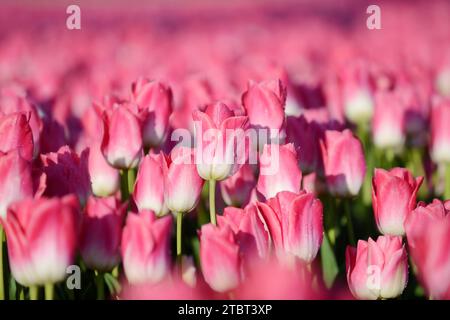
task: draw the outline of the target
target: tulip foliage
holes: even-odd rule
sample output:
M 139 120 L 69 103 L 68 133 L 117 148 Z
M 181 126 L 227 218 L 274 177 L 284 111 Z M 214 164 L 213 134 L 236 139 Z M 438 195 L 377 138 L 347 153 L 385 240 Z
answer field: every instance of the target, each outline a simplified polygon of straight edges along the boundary
M 366 14 L 348 1 L 348 15 L 355 16 L 355 25 L 344 23 L 347 19 L 326 20 L 335 3 L 327 0 L 315 5 L 314 14 L 323 13 L 320 19 L 308 19 L 306 0 L 301 11 L 290 3 L 204 6 L 198 4 L 181 9 L 141 11 L 146 19 L 120 19 L 126 10 L 107 10 L 121 22 L 116 24 L 100 15 L 75 32 L 63 30 L 54 10 L 43 9 L 39 14 L 20 5 L 0 7 L 0 222 L 0 299 L 409 299 L 450 299 L 450 31 L 443 12 L 450 10 L 448 2 L 414 2 L 401 20 L 393 12 L 404 9 L 402 2 L 385 3 L 383 30 L 374 31 L 356 23 Z M 23 24 L 19 28 L 13 24 L 14 10 L 22 10 Z M 47 18 L 43 33 L 32 24 Z M 433 23 L 433 29 L 417 25 L 418 20 Z

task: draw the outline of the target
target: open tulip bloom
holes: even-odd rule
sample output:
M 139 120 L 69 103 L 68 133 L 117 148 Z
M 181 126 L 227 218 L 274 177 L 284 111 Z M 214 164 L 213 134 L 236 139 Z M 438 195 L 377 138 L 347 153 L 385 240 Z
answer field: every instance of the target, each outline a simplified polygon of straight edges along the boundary
M 123 1 L 104 8 L 99 1 L 82 0 L 64 9 L 42 0 L 31 8 L 11 0 L 2 0 L 0 12 L 0 300 L 77 299 L 119 300 L 128 299 L 353 299 L 364 300 L 409 299 L 450 299 L 450 31 L 448 24 L 449 1 L 391 1 L 365 8 L 359 0 L 334 1 L 231 1 L 157 1 L 150 11 L 144 1 L 133 1 L 133 10 Z M 400 20 L 396 12 L 407 12 Z

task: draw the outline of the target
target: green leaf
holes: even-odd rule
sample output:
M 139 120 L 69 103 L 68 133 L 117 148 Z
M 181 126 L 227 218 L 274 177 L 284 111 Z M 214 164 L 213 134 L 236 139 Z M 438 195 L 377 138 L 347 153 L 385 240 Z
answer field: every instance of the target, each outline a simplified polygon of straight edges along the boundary
M 331 288 L 334 282 L 339 270 L 338 269 L 337 262 L 332 248 L 329 241 L 328 236 L 324 236 L 323 241 L 321 248 L 321 255 L 322 269 L 324 281 L 327 288 Z
M 112 294 L 116 294 L 120 292 L 121 291 L 121 287 L 120 284 L 115 277 L 108 273 L 105 273 L 104 275 L 104 279 L 110 293 Z

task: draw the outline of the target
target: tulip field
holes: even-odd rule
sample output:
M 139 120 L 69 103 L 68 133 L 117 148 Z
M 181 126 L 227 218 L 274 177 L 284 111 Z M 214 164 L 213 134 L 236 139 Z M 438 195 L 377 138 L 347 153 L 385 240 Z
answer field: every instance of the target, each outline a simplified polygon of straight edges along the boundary
M 55 1 L 4 0 L 0 5 L 0 300 L 450 300 L 450 1 L 363 1 L 353 0 L 215 1 L 205 0 Z

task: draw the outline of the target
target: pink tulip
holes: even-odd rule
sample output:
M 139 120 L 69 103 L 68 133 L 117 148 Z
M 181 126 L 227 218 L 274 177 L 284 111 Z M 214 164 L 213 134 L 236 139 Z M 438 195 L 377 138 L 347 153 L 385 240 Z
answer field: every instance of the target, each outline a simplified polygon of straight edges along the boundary
M 93 194 L 100 197 L 108 196 L 112 195 L 117 192 L 120 188 L 120 178 L 118 170 L 110 166 L 108 162 L 105 159 L 101 151 L 100 144 L 92 143 L 89 150 L 88 165 L 89 173 L 91 181 L 91 186 Z
M 423 177 L 414 178 L 408 170 L 403 168 L 394 168 L 388 171 L 381 169 L 375 169 L 374 176 L 372 180 L 372 201 L 375 219 L 380 232 L 386 235 L 401 236 L 405 235 L 404 222 L 408 215 L 416 207 L 416 195 L 423 181 Z
M 58 282 L 67 277 L 66 268 L 74 262 L 76 251 L 80 220 L 79 206 L 76 197 L 70 195 L 60 198 L 51 198 L 29 199 L 14 203 L 9 207 L 6 219 L 2 222 L 6 232 L 10 266 L 13 276 L 23 286 L 39 285 Z
M 103 114 L 103 123 L 104 127 L 103 132 L 103 138 L 101 146 L 102 152 L 109 164 L 118 169 L 127 169 L 136 167 L 138 164 L 142 155 L 142 136 L 140 123 L 137 117 L 132 111 L 133 106 L 130 104 L 117 104 L 110 110 L 106 110 Z
M 81 204 L 84 204 L 91 192 L 91 186 L 88 167 L 88 151 L 83 151 L 80 156 L 73 151 L 67 146 L 63 146 L 55 153 L 41 154 L 41 159 L 43 166 L 42 170 L 47 175 L 45 195 L 49 197 L 58 196 L 58 197 L 72 193 L 77 195 Z
M 120 244 L 122 233 L 122 227 L 126 211 L 127 204 L 121 204 L 119 200 L 114 196 L 105 198 L 96 198 L 91 196 L 88 200 L 83 218 L 79 244 L 81 255 L 87 267 L 95 270 L 104 271 L 109 271 L 120 262 Z
M 211 224 L 206 224 L 202 226 L 200 236 L 200 258 L 202 270 L 205 280 L 214 291 L 221 292 L 226 292 L 232 290 L 238 286 L 241 278 L 241 265 L 239 248 L 234 235 L 231 229 L 228 225 L 217 227 Z
M 234 175 L 220 182 L 220 188 L 222 197 L 226 204 L 230 206 L 242 207 L 249 203 L 252 191 L 256 184 L 256 182 L 252 167 L 248 164 L 244 164 Z
M 33 184 L 31 163 L 23 158 L 22 157 L 18 149 L 9 151 L 8 153 L 0 153 L 0 217 L 6 218 L 6 215 L 8 206 L 12 203 L 27 198 L 33 198 Z
M 164 159 L 162 167 L 163 168 L 164 186 L 164 200 L 169 210 L 170 210 L 174 213 L 183 212 L 188 212 L 194 209 L 200 197 L 200 195 L 204 181 L 198 174 L 194 159 L 194 154 L 195 150 L 187 147 L 180 146 L 173 149 L 170 155 L 170 159 Z
M 370 237 L 368 241 L 359 240 L 356 248 L 348 246 L 346 252 L 346 268 L 348 285 L 354 297 L 359 299 L 368 300 L 373 300 L 381 298 L 385 299 L 398 297 L 403 291 L 406 286 L 408 277 L 408 262 L 407 253 L 402 241 L 402 237 L 383 236 L 379 236 L 375 243 Z
M 143 143 L 147 148 L 160 146 L 165 139 L 168 129 L 169 116 L 170 116 L 172 109 L 172 93 L 171 88 L 160 82 L 154 81 L 149 81 L 148 79 L 140 78 L 132 86 L 132 99 L 139 107 L 139 109 L 146 111 L 146 116 L 143 125 Z
M 432 108 L 431 113 L 431 155 L 434 161 L 438 163 L 446 163 L 450 162 L 450 129 L 449 125 L 450 119 L 450 100 L 444 100 L 439 103 Z
M 132 213 L 128 214 L 126 224 L 123 230 L 122 238 L 121 251 L 124 269 L 128 282 L 133 284 L 149 282 L 154 283 L 161 281 L 170 271 L 170 241 L 172 226 L 172 218 L 170 215 L 159 218 L 150 210 L 145 210 L 136 214 Z
M 298 165 L 297 153 L 292 144 L 281 145 L 271 144 L 266 144 L 260 157 L 260 173 L 257 184 L 257 190 L 267 199 L 276 196 L 277 193 L 282 191 L 299 192 L 301 185 L 302 173 Z
M 366 170 L 366 166 L 363 149 L 361 142 L 354 136 L 350 130 L 347 129 L 341 132 L 330 130 L 325 131 L 324 141 L 321 143 L 325 172 L 328 188 L 331 194 L 342 197 L 349 196 L 354 196 L 358 194 L 364 180 Z
M 151 153 L 145 156 L 141 162 L 139 168 L 134 189 L 133 198 L 140 212 L 141 211 L 147 209 L 155 212 L 158 217 L 168 213 L 168 209 L 164 201 L 164 187 L 163 164 L 167 159 L 163 153 L 155 154 L 151 152 Z
M 0 152 L 7 152 L 17 148 L 23 158 L 30 161 L 33 159 L 33 149 L 34 147 L 32 131 L 28 123 L 29 120 L 25 114 L 19 113 L 15 113 L 5 116 L 0 116 Z
M 448 247 L 450 240 L 450 201 L 442 202 L 436 199 L 431 204 L 427 205 L 420 203 L 416 209 L 412 211 L 405 223 L 406 234 L 410 251 L 414 262 L 417 267 L 419 279 L 429 296 L 434 299 L 450 299 L 450 257 Z
M 298 194 L 290 192 L 279 192 L 276 197 L 268 199 L 266 203 L 258 203 L 258 207 L 269 229 L 274 246 L 279 256 L 294 256 L 299 258 L 307 263 L 311 263 L 315 258 L 321 245 L 323 237 L 323 208 L 320 200 L 315 199 L 313 195 L 303 191 Z
M 194 111 L 193 116 L 196 139 L 196 159 L 198 172 L 201 177 L 206 180 L 222 180 L 235 173 L 237 170 L 246 160 L 245 130 L 248 122 L 248 118 L 244 116 L 236 116 L 230 108 L 221 102 L 208 105 L 204 113 L 198 110 Z

